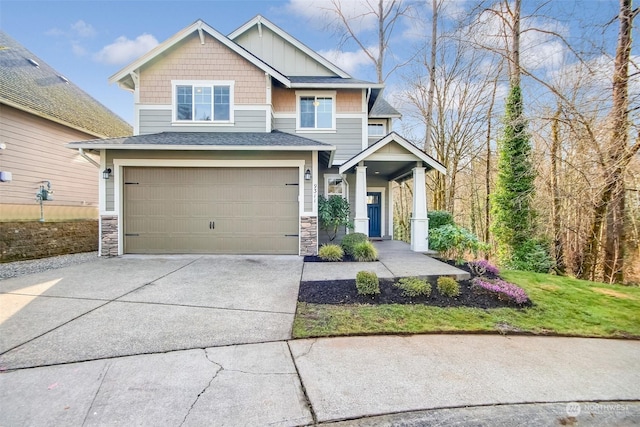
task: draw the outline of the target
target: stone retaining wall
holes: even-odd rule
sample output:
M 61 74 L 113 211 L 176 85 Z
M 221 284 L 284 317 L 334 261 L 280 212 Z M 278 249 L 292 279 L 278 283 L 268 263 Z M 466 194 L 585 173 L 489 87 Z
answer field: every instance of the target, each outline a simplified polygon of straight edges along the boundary
M 42 258 L 59 255 L 96 251 L 98 247 L 98 220 L 84 220 L 82 221 L 56 222 L 0 222 L 0 262 L 4 262 Z

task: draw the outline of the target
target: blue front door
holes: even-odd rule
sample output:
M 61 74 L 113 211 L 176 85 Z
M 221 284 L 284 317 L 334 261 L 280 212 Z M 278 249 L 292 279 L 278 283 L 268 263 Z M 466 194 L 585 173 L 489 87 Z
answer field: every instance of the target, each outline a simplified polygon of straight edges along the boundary
M 367 207 L 369 222 L 369 237 L 381 237 L 381 192 L 367 192 Z

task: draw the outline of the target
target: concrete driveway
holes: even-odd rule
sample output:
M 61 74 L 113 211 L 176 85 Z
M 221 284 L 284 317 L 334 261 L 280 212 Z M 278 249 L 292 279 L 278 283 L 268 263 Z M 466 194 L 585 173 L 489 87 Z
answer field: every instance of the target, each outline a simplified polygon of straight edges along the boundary
M 122 258 L 102 259 L 70 267 L 0 281 L 0 368 L 13 369 L 140 354 L 159 353 L 175 350 L 286 340 L 290 337 L 302 267 L 302 258 L 294 256 L 127 256 Z

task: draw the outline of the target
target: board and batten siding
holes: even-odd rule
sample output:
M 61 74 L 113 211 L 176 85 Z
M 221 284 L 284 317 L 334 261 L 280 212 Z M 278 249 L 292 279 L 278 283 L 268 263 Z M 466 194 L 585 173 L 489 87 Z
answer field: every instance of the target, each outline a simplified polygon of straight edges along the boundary
M 186 124 L 172 125 L 172 112 L 169 106 L 168 109 L 147 109 L 141 108 L 139 111 L 139 135 L 166 132 L 266 132 L 267 116 L 266 111 L 262 110 L 248 110 L 234 109 L 234 124 L 221 126 L 204 124 L 192 125 Z
M 241 35 L 234 40 L 235 42 L 285 75 L 290 76 L 335 76 L 335 74 L 284 39 L 263 25 L 260 33 L 255 26 Z
M 178 151 L 174 150 L 168 151 L 117 150 L 107 150 L 105 159 L 107 167 L 113 167 L 114 160 L 121 159 L 161 159 L 184 160 L 244 160 L 248 161 L 259 160 L 300 160 L 305 162 L 305 168 L 311 168 L 312 162 L 312 152 L 289 152 L 285 151 L 279 152 L 257 151 Z M 105 210 L 111 212 L 115 210 L 115 198 L 114 179 L 105 180 Z M 301 185 L 304 185 L 304 203 L 303 207 L 306 212 L 312 212 L 312 181 L 303 181 Z
M 354 118 L 336 118 L 336 131 L 333 133 L 314 133 L 312 132 L 296 133 L 296 118 L 276 118 L 274 120 L 274 129 L 330 144 L 336 147 L 334 161 L 337 165 L 351 158 L 362 151 L 362 144 L 363 138 L 362 119 Z
M 0 108 L 0 140 L 7 147 L 0 151 L 0 170 L 12 173 L 12 181 L 0 183 L 0 221 L 19 220 L 36 220 L 40 217 L 39 206 L 36 202 L 36 192 L 43 181 L 51 182 L 54 200 L 44 202 L 46 219 L 84 219 L 97 217 L 99 169 L 81 157 L 77 151 L 65 147 L 66 143 L 96 138 L 94 136 L 2 104 Z

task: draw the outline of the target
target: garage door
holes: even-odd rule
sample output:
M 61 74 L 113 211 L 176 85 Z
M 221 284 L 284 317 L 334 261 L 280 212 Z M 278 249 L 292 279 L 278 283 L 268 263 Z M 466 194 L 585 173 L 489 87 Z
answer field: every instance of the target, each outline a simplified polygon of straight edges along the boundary
M 271 254 L 298 254 L 299 203 L 298 168 L 176 168 L 126 167 L 124 173 L 124 253 L 160 254 L 165 253 Z

